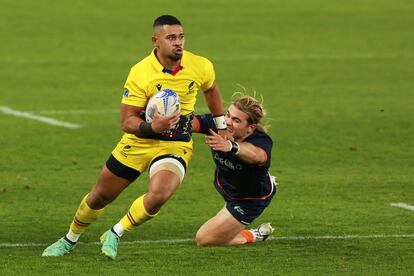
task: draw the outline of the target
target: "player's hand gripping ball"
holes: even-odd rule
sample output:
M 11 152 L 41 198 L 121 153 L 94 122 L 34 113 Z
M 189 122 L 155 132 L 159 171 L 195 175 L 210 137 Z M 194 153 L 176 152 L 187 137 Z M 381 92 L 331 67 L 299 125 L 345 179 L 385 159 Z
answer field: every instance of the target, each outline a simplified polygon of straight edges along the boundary
M 146 118 L 146 122 L 151 123 L 153 119 L 155 112 L 158 112 L 160 116 L 166 116 L 171 114 L 177 111 L 180 111 L 180 99 L 178 95 L 174 90 L 168 89 L 164 89 L 159 91 L 150 98 L 147 105 L 145 114 Z

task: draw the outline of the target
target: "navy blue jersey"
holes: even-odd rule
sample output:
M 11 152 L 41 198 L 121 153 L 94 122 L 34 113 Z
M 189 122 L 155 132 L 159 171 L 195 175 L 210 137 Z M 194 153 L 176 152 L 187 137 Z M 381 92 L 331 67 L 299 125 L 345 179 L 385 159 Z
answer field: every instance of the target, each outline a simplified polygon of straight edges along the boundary
M 216 165 L 214 184 L 218 190 L 226 200 L 264 200 L 272 194 L 274 188 L 269 175 L 269 169 L 271 162 L 271 153 L 273 142 L 270 136 L 263 132 L 255 131 L 243 141 L 251 144 L 264 150 L 267 155 L 267 159 L 265 163 L 261 164 L 249 164 L 237 158 L 237 156 L 228 152 L 221 152 L 212 150 L 213 159 Z M 216 128 L 212 116 L 210 115 L 199 115 L 195 116 L 196 123 L 199 124 L 199 133 L 209 134 L 209 127 L 216 132 Z

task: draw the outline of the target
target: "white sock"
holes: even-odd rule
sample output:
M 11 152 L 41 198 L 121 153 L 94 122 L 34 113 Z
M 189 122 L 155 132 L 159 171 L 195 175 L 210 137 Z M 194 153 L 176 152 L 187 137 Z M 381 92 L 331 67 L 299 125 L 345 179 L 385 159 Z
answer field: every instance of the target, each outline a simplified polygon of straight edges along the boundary
M 122 237 L 122 236 L 125 232 L 126 230 L 125 229 L 122 225 L 121 221 L 119 222 L 112 228 L 115 233 L 120 237 Z
M 73 230 L 68 230 L 70 231 L 66 234 L 66 238 L 72 242 L 75 243 L 77 242 L 81 234 L 78 234 L 71 231 Z

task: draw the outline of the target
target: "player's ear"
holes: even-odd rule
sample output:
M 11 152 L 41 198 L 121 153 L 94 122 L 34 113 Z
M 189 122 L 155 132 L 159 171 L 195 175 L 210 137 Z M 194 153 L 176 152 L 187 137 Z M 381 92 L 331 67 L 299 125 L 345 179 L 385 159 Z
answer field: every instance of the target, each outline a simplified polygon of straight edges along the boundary
M 157 44 L 156 46 L 157 42 L 157 37 L 153 36 L 151 38 L 152 43 L 154 47 L 157 47 Z
M 255 132 L 253 131 L 257 128 L 257 124 L 250 124 L 248 127 L 248 132 L 249 134 Z

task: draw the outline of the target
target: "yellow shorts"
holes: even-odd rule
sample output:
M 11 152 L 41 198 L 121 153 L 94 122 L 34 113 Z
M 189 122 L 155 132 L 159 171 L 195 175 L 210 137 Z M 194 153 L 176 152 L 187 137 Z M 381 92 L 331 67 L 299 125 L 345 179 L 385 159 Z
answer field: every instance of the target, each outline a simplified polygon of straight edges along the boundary
M 192 155 L 193 150 L 192 149 L 193 141 L 186 142 L 176 141 L 166 141 L 160 140 L 139 138 L 134 135 L 129 134 L 125 134 L 112 152 L 112 155 L 121 163 L 142 173 L 146 170 L 153 160 L 164 155 L 173 155 L 182 159 L 185 163 L 187 168 Z

